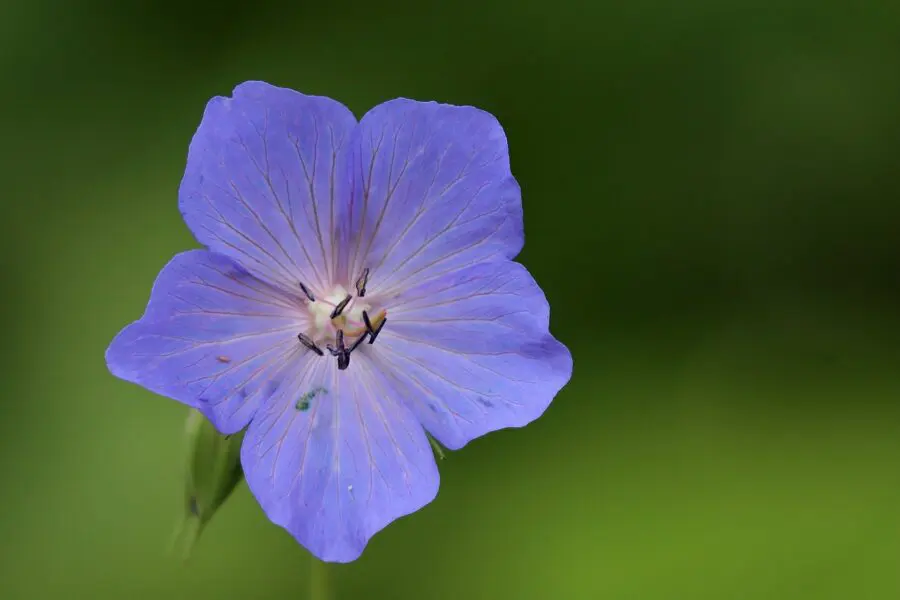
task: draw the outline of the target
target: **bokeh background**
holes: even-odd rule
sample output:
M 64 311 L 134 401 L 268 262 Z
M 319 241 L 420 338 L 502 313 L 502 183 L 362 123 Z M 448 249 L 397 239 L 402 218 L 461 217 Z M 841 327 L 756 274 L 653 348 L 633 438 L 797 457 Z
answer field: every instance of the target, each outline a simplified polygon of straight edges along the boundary
M 188 144 L 208 98 L 251 78 L 338 98 L 358 114 L 396 95 L 475 105 L 496 113 L 509 134 L 513 167 L 524 191 L 527 244 L 521 258 L 542 285 L 553 307 L 552 329 L 575 355 L 575 377 L 540 421 L 473 442 L 441 464 L 443 487 L 435 503 L 377 535 L 360 561 L 332 570 L 337 599 L 541 598 L 623 600 L 891 600 L 900 595 L 900 2 L 705 0 L 370 2 L 259 4 L 229 0 L 208 3 L 33 0 L 0 4 L 0 134 L 3 396 L 0 406 L 0 598 L 127 599 L 306 598 L 309 557 L 286 533 L 268 523 L 245 487 L 240 487 L 207 529 L 187 566 L 165 552 L 181 507 L 183 407 L 110 376 L 102 352 L 118 329 L 141 314 L 156 273 L 174 253 L 196 245 L 177 212 L 176 195 Z

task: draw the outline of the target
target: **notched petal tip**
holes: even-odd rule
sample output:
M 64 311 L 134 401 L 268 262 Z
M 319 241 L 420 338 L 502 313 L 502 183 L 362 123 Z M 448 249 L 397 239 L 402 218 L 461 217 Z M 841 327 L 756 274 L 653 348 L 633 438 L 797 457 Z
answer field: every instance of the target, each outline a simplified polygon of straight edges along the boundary
M 441 110 L 443 109 L 465 111 L 470 112 L 472 117 L 492 120 L 497 127 L 501 127 L 499 121 L 495 115 L 484 109 L 472 105 L 464 104 L 456 104 L 433 100 L 419 100 L 400 96 L 383 102 L 370 109 L 367 113 L 375 113 L 384 110 L 394 111 L 415 110 Z
M 139 371 L 135 370 L 128 355 L 129 354 L 127 350 L 128 344 L 127 340 L 131 337 L 132 329 L 139 326 L 139 321 L 135 321 L 130 324 L 118 332 L 114 337 L 108 346 L 104 354 L 105 361 L 107 368 L 112 375 L 120 379 L 133 383 L 135 383 L 139 377 Z
M 227 257 L 204 250 L 193 250 L 176 255 L 161 271 L 154 284 L 143 316 L 123 329 L 111 342 L 105 353 L 108 368 L 113 375 L 199 410 L 223 433 L 233 433 L 245 427 L 261 403 L 274 392 L 270 384 L 283 378 L 282 371 L 302 366 L 302 357 L 296 351 L 300 344 L 296 337 L 296 308 L 283 293 L 248 274 Z
M 232 88 L 230 96 L 223 94 L 212 96 L 206 105 L 214 104 L 215 105 L 223 104 L 227 106 L 234 100 L 248 99 L 253 100 L 261 99 L 272 93 L 293 93 L 302 96 L 306 95 L 292 89 L 275 85 L 262 80 L 248 80 L 237 84 Z
M 555 358 L 555 365 L 556 371 L 559 375 L 560 384 L 557 393 L 570 382 L 573 374 L 574 364 L 573 356 L 570 350 L 567 346 L 557 339 L 553 338 L 554 343 L 558 346 L 554 354 Z
M 248 80 L 235 86 L 232 91 L 232 95 L 230 99 L 239 100 L 243 99 L 256 100 L 265 100 L 270 97 L 274 96 L 284 98 L 306 99 L 316 102 L 325 102 L 331 105 L 335 105 L 340 106 L 349 112 L 343 104 L 338 101 L 326 96 L 304 93 L 291 88 L 277 85 L 261 80 Z
M 218 96 L 210 100 L 190 144 L 185 172 L 179 187 L 179 210 L 197 240 L 211 250 L 232 258 L 258 277 L 292 290 L 298 279 L 315 288 L 323 286 L 332 275 L 330 262 L 335 252 L 329 230 L 332 207 L 349 201 L 349 182 L 344 180 L 341 162 L 349 137 L 358 122 L 350 110 L 338 101 L 254 80 L 236 85 L 230 97 Z
M 147 303 L 141 316 L 120 330 L 113 338 L 107 347 L 104 356 L 107 367 L 111 374 L 118 378 L 134 383 L 139 383 L 142 371 L 139 364 L 135 365 L 134 342 L 143 335 L 141 330 L 144 324 L 164 312 L 159 310 L 160 298 L 166 294 L 165 290 L 167 275 L 189 263 L 203 260 L 209 253 L 204 250 L 195 249 L 178 253 L 165 264 L 158 274 L 152 285 Z
M 289 532 L 298 542 L 323 561 L 344 563 L 357 560 L 374 536 L 392 522 L 421 509 L 436 497 L 439 485 L 437 465 L 425 432 L 380 374 L 374 374 L 370 361 L 361 357 L 350 369 L 356 369 L 354 377 L 339 376 L 332 360 L 321 364 L 325 370 L 305 377 L 264 408 L 250 425 L 242 449 L 241 458 L 248 485 L 269 519 Z M 305 410 L 295 410 L 296 401 L 312 386 L 322 386 L 328 393 L 319 393 Z
M 365 266 L 372 269 L 372 293 L 398 291 L 439 274 L 498 257 L 510 258 L 518 254 L 523 244 L 523 233 L 520 189 L 510 170 L 508 146 L 504 130 L 496 118 L 480 108 L 398 98 L 376 106 L 363 116 L 354 134 L 353 176 L 355 193 L 368 200 L 346 207 L 343 217 L 355 230 L 346 237 L 357 240 L 349 260 L 353 273 Z
M 350 540 L 340 540 L 336 542 L 321 543 L 314 545 L 309 545 L 292 531 L 290 527 L 276 522 L 272 518 L 272 522 L 283 527 L 302 545 L 317 558 L 325 562 L 344 564 L 358 560 L 369 546 L 370 542 L 380 533 L 392 523 L 408 517 L 424 508 L 435 500 L 438 496 L 439 488 L 435 486 L 432 493 L 423 495 L 419 505 L 404 512 L 392 516 L 391 520 L 361 537 Z
M 543 292 L 525 268 L 517 263 L 497 260 L 479 264 L 416 286 L 398 297 L 391 329 L 385 335 L 382 368 L 392 373 L 419 422 L 446 447 L 455 450 L 491 431 L 525 426 L 541 416 L 571 377 L 572 359 L 569 350 L 549 333 L 549 307 Z

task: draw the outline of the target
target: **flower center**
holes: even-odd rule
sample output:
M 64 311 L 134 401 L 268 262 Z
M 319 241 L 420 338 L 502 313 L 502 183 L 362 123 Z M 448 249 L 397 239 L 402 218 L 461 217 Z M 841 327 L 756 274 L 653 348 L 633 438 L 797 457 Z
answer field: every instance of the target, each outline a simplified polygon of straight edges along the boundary
M 362 313 L 371 311 L 371 304 L 366 302 L 364 298 L 355 297 L 347 292 L 345 288 L 339 285 L 327 296 L 314 302 L 309 303 L 308 308 L 311 318 L 312 339 L 334 341 L 336 337 L 337 330 L 343 330 L 345 339 L 357 337 L 366 333 L 366 329 Z
M 331 355 L 337 357 L 338 367 L 341 371 L 349 366 L 350 356 L 368 337 L 370 345 L 374 342 L 385 323 L 387 311 L 383 309 L 373 311 L 373 305 L 365 296 L 366 286 L 368 279 L 368 270 L 366 268 L 355 285 L 355 294 L 349 292 L 341 285 L 335 286 L 326 296 L 317 298 L 312 295 L 306 286 L 301 283 L 299 285 L 307 300 L 306 306 L 310 317 L 308 330 L 298 334 L 298 340 L 307 348 L 320 356 L 324 356 L 323 345 Z

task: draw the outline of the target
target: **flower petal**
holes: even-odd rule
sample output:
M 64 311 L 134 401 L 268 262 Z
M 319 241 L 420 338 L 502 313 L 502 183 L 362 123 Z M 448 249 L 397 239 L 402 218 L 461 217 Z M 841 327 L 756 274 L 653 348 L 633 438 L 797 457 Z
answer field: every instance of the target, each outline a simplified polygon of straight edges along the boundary
M 452 449 L 460 448 L 472 439 L 498 429 L 524 426 L 541 415 L 557 393 L 571 378 L 572 358 L 568 350 L 548 332 L 549 308 L 543 293 L 524 267 L 512 261 L 489 261 L 415 287 L 397 298 L 387 325 L 377 340 L 382 352 L 378 355 L 384 373 L 393 379 L 422 425 L 444 445 Z
M 106 353 L 107 366 L 114 375 L 196 408 L 203 412 L 222 433 L 233 433 L 246 426 L 254 412 L 276 389 L 285 372 L 297 369 L 309 359 L 295 336 L 302 324 L 298 320 L 295 300 L 257 279 L 226 257 L 203 250 L 194 250 L 177 255 L 163 268 L 156 281 L 144 316 L 121 331 L 111 343 Z
M 439 478 L 432 451 L 422 428 L 377 371 L 364 350 L 355 352 L 349 370 L 338 371 L 334 360 L 323 360 L 280 390 L 276 399 L 261 411 L 249 426 L 242 449 L 242 461 L 248 485 L 270 519 L 287 530 L 304 546 L 323 561 L 348 562 L 357 559 L 372 536 L 394 520 L 427 505 L 437 494 Z
M 524 244 L 520 190 L 510 171 L 507 143 L 502 127 L 492 115 L 476 108 L 396 99 L 373 108 L 362 119 L 351 142 L 351 165 L 354 193 L 343 222 L 351 277 L 368 266 L 373 294 L 401 289 L 412 279 L 431 277 L 495 256 L 513 258 Z
M 351 112 L 341 104 L 325 97 L 307 96 L 295 91 L 251 80 L 236 87 L 231 98 L 215 97 L 209 102 L 189 150 L 186 170 L 179 192 L 180 207 L 186 221 L 199 241 L 211 249 L 234 259 L 256 275 L 295 289 L 298 279 L 319 292 L 331 277 L 337 249 L 332 244 L 337 207 L 349 199 L 349 180 L 344 167 L 346 160 L 339 157 L 344 143 L 357 123 Z

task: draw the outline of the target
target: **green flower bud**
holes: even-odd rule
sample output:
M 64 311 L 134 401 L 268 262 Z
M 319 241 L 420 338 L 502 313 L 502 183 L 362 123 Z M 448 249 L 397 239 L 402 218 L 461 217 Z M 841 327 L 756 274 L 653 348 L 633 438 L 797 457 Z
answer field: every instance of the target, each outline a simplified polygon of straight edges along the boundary
M 243 474 L 240 462 L 240 449 L 244 432 L 228 436 L 221 434 L 199 411 L 191 410 L 186 425 L 187 448 L 185 481 L 184 512 L 183 517 L 173 539 L 173 545 L 181 544 L 183 558 L 187 559 L 200 534 L 205 526 L 242 480 Z
M 426 435 L 431 445 L 434 454 L 437 460 L 443 460 L 446 458 L 445 451 L 443 447 L 430 433 L 426 432 Z

